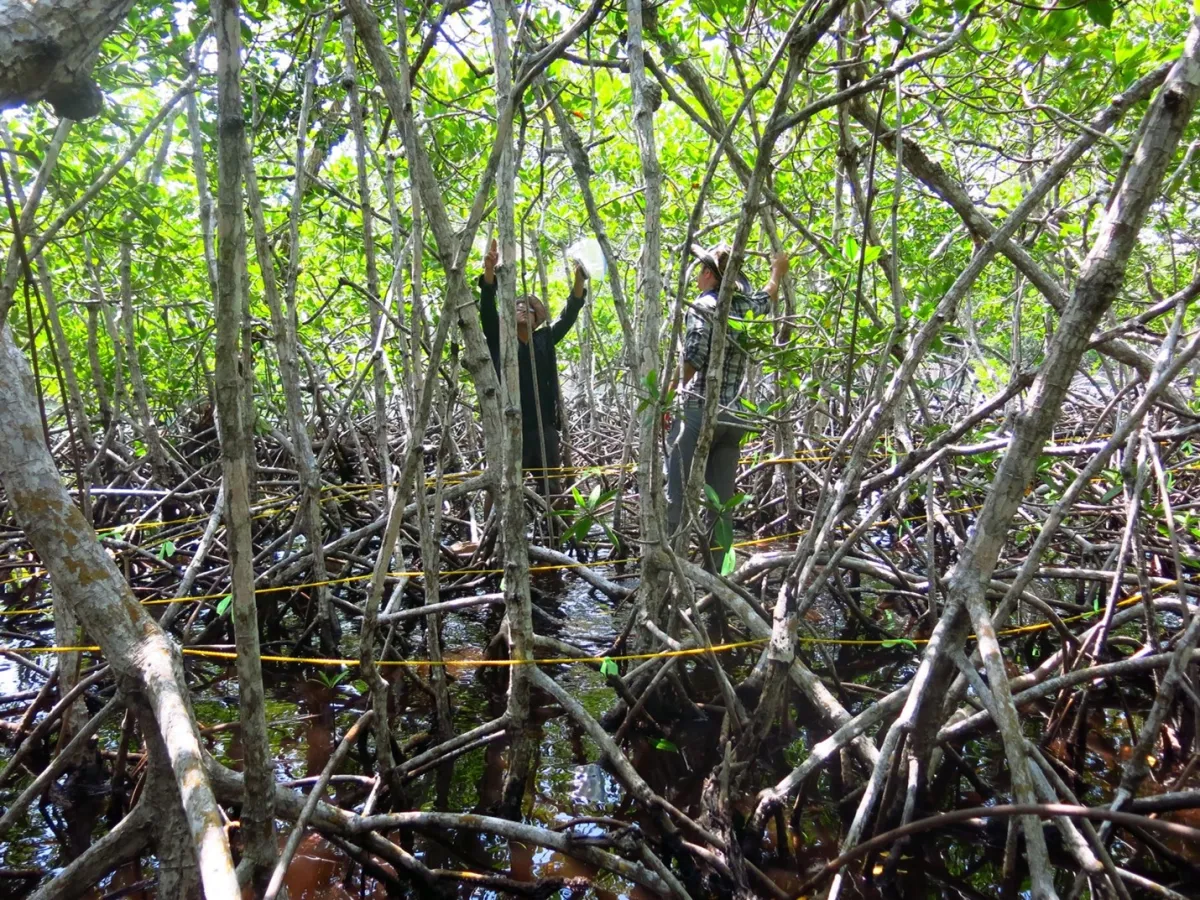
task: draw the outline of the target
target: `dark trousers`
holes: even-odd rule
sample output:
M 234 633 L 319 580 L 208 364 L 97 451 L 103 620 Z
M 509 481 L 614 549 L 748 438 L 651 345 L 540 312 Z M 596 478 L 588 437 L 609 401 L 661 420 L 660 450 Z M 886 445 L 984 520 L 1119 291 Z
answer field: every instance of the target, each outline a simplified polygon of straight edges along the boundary
M 536 490 L 545 497 L 557 496 L 560 492 L 561 463 L 560 444 L 560 435 L 558 429 L 548 425 L 543 429 L 544 445 L 540 440 L 536 424 L 534 428 L 523 430 L 522 467 L 533 476 Z
M 677 531 L 682 518 L 684 483 L 692 463 L 703 414 L 703 400 L 688 400 L 682 416 L 673 421 L 668 440 L 670 450 L 667 485 L 669 531 L 673 534 Z M 746 428 L 725 424 L 718 418 L 706 467 L 705 480 L 714 490 L 723 504 L 733 497 L 741 437 L 746 433 Z M 709 558 L 715 519 L 710 513 L 704 533 L 705 547 L 705 559 Z M 730 519 L 728 512 L 723 518 Z

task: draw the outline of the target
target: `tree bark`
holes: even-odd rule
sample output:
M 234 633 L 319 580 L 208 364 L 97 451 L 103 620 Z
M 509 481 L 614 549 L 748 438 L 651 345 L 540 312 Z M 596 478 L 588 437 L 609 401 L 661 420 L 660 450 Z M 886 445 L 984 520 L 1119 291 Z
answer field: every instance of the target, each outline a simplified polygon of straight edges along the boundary
M 373 346 L 383 348 L 382 334 L 386 328 L 376 254 L 370 189 L 368 180 L 367 145 L 362 104 L 359 95 L 357 80 L 357 69 L 354 53 L 354 31 L 352 21 L 347 17 L 341 21 L 342 38 L 345 55 L 345 77 L 348 103 L 355 146 L 356 176 L 368 294 L 368 312 Z M 385 484 L 384 496 L 390 499 L 395 487 L 390 483 L 394 480 L 388 444 L 387 397 L 385 371 L 381 359 L 375 359 L 372 372 L 374 393 L 376 454 L 378 461 L 379 480 Z
M 545 77 L 538 79 L 542 92 L 548 103 L 555 123 L 559 131 L 564 151 L 570 161 L 588 217 L 588 222 L 605 258 L 608 280 L 625 344 L 627 357 L 634 362 L 637 344 L 634 326 L 626 298 L 617 257 L 597 205 L 591 183 L 592 171 L 586 148 L 572 124 L 552 84 Z M 583 310 L 583 334 L 581 343 L 590 357 L 590 347 L 588 321 L 591 315 L 591 303 Z M 584 378 L 591 378 L 590 364 L 583 366 Z M 585 382 L 590 392 L 591 385 Z M 592 290 L 598 290 L 597 284 Z
M 518 342 L 515 315 L 516 285 L 515 185 L 516 171 L 511 130 L 497 136 L 502 143 L 496 175 L 497 217 L 502 265 L 496 269 L 501 351 L 500 405 L 502 412 L 502 430 L 499 505 L 504 566 L 504 588 L 510 659 L 517 661 L 534 660 L 532 612 L 522 464 L 523 425 L 518 360 Z M 518 819 L 537 743 L 530 731 L 530 668 L 519 663 L 509 668 L 508 707 L 510 749 L 501 802 L 502 814 Z M 514 93 L 511 48 L 507 31 L 509 12 L 507 0 L 491 0 L 493 52 L 495 61 L 497 105 L 502 119 L 512 119 L 518 98 Z
M 31 387 L 32 377 L 27 364 L 7 328 L 0 331 L 0 476 L 18 522 L 66 602 L 70 605 L 113 668 L 118 685 L 128 702 L 147 707 L 152 719 L 143 720 L 161 735 L 179 791 L 205 891 L 211 897 L 236 897 L 238 888 L 219 812 L 202 764 L 202 751 L 178 651 L 132 594 L 130 588 L 67 493 L 44 441 Z
M 697 508 L 720 405 L 721 382 L 727 341 L 726 324 L 743 252 L 756 216 L 758 199 L 771 165 L 771 157 L 792 90 L 798 80 L 801 68 L 808 55 L 836 19 L 845 5 L 845 0 L 831 0 L 802 28 L 803 16 L 797 15 L 780 43 L 774 58 L 775 63 L 787 52 L 787 63 L 782 82 L 776 94 L 771 116 L 762 136 L 754 169 L 749 179 L 740 217 L 732 245 L 726 275 L 720 287 L 710 342 L 704 414 L 686 484 L 684 508 Z M 743 760 L 757 753 L 758 736 L 764 736 L 774 718 L 791 659 L 790 654 L 772 672 L 767 682 L 746 741 L 739 745 L 739 755 Z M 773 661 L 778 642 L 773 641 L 771 647 Z M 766 87 L 764 77 L 755 88 Z
M 95 450 L 94 438 L 62 323 L 48 265 L 43 254 L 38 254 L 33 260 L 46 305 L 47 317 L 68 394 L 66 400 L 72 413 L 74 428 L 84 453 L 90 454 Z M 12 179 L 12 189 L 22 206 L 21 225 L 23 234 L 31 225 L 38 202 L 72 126 L 70 119 L 60 122 L 44 155 L 34 186 L 27 197 L 20 178 Z M 79 625 L 69 605 L 64 602 L 52 585 L 56 644 L 63 646 L 79 645 L 76 636 Z M 80 653 L 62 653 L 56 658 L 60 696 L 70 691 L 78 681 L 82 658 Z M 71 736 L 88 718 L 82 699 L 64 714 L 58 745 L 64 746 Z M 11 134 L 4 123 L 0 122 L 0 131 L 12 160 L 18 159 Z M 89 509 L 87 494 L 83 494 L 79 499 L 85 511 Z M 9 254 L 10 265 L 16 265 L 14 254 Z
M 499 430 L 494 375 L 477 316 L 471 317 L 476 307 L 469 299 L 461 268 L 448 268 L 447 308 L 443 309 L 436 334 L 430 346 L 431 363 L 422 382 L 417 366 L 414 320 L 414 353 L 411 362 L 413 405 L 410 435 L 368 593 L 360 635 L 362 674 L 371 688 L 378 769 L 386 774 L 392 767 L 387 697 L 388 687 L 376 665 L 374 643 L 378 625 L 379 610 L 389 565 L 407 509 L 404 502 L 422 457 L 422 445 L 437 376 L 435 361 L 439 359 L 451 324 L 456 318 L 463 329 L 475 328 L 467 337 L 468 357 L 474 357 L 483 377 L 491 377 L 490 403 L 480 397 L 485 430 L 492 429 L 488 445 L 493 447 Z M 436 182 L 417 137 L 411 114 L 403 7 L 399 7 L 399 78 L 380 36 L 376 17 L 358 0 L 347 0 L 358 33 L 372 62 L 408 151 L 414 192 L 419 192 L 424 206 L 432 205 L 435 210 L 431 223 L 445 264 L 447 252 L 453 259 L 457 253 L 438 189 L 429 185 Z
M 171 483 L 171 472 L 160 432 L 149 405 L 149 397 L 140 362 L 139 343 L 136 334 L 132 281 L 132 244 L 127 240 L 121 243 L 119 269 L 121 304 L 121 329 L 125 344 L 125 354 L 132 397 L 132 417 L 143 440 L 155 479 L 162 485 Z
M 102 105 L 100 90 L 90 75 L 102 42 L 126 17 L 133 4 L 132 0 L 59 0 L 55 2 L 35 2 L 31 0 L 9 0 L 0 7 L 0 109 L 10 109 L 45 99 L 60 117 L 78 120 L 98 115 Z
M 642 307 L 637 342 L 630 355 L 637 382 L 638 396 L 643 399 L 658 377 L 661 367 L 659 342 L 663 316 L 661 306 L 662 170 L 657 154 L 653 120 L 655 103 L 649 89 L 645 61 L 642 0 L 627 0 L 629 75 L 634 109 L 633 120 L 643 182 L 644 225 L 641 261 Z M 659 555 L 650 551 L 663 545 L 666 536 L 663 482 L 659 452 L 662 410 L 657 404 L 647 402 L 639 414 L 637 480 L 640 497 L 639 510 L 640 535 L 644 545 L 641 582 L 635 615 L 646 615 L 652 621 L 660 622 L 667 584 Z M 665 394 L 666 385 L 657 385 L 660 395 Z
M 86 895 L 89 890 L 100 883 L 109 873 L 140 856 L 150 843 L 155 830 L 155 817 L 147 789 L 141 796 L 136 806 L 114 828 L 93 844 L 86 851 L 57 873 L 52 880 L 39 887 L 29 900 L 70 900 Z
M 237 653 L 240 716 L 248 799 L 242 813 L 242 830 L 246 844 L 246 859 L 256 880 L 268 878 L 276 855 L 273 809 L 273 774 L 268 741 L 261 670 L 249 497 L 251 441 L 244 400 L 248 372 L 239 371 L 242 360 L 239 348 L 246 278 L 245 239 L 242 196 L 242 163 L 245 133 L 240 82 L 240 48 L 239 0 L 219 0 L 213 7 L 218 53 L 218 291 L 216 307 L 217 341 L 215 360 L 216 396 L 225 498 L 225 518 L 231 565 L 232 612 Z
M 954 320 L 961 299 L 1000 249 L 1097 138 L 1090 132 L 1085 132 L 1056 155 L 1052 163 L 1000 227 L 996 228 L 942 297 L 934 314 L 909 340 L 906 352 L 880 399 L 855 424 L 857 436 L 849 457 L 829 491 L 822 491 L 813 520 L 822 524 L 810 531 L 796 557 L 796 586 L 805 590 L 803 601 L 782 591 L 777 603 L 770 655 L 773 663 L 782 664 L 794 654 L 795 625 L 824 581 L 824 574 L 817 574 L 817 556 L 837 527 L 854 509 L 858 499 L 862 472 L 869 453 L 900 398 L 909 386 L 934 337 L 945 322 Z M 918 742 L 925 732 L 917 728 Z M 907 143 L 902 156 L 908 160 Z

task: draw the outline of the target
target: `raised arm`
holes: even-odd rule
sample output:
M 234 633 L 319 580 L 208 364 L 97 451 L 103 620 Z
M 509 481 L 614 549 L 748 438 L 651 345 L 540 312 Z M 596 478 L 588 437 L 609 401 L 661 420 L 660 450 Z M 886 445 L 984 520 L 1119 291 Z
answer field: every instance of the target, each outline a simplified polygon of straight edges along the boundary
M 772 263 L 770 278 L 765 288 L 765 292 L 773 303 L 777 299 L 780 288 L 790 266 L 789 259 L 786 252 L 781 252 L 777 254 Z
M 764 289 L 759 291 L 750 291 L 734 298 L 731 308 L 731 317 L 738 318 L 744 317 L 747 312 L 752 312 L 757 316 L 765 315 L 772 310 L 777 300 L 778 294 L 784 278 L 789 270 L 789 260 L 786 253 L 779 252 L 772 262 L 770 279 Z
M 583 306 L 587 295 L 586 277 L 581 266 L 576 265 L 572 291 L 563 309 L 550 327 L 552 340 L 555 345 L 562 340 L 574 325 Z
M 494 357 L 498 356 L 499 342 L 499 319 L 496 301 L 497 285 L 495 271 L 499 253 L 497 240 L 493 239 L 484 258 L 484 270 L 478 282 L 480 293 L 480 316 L 481 326 Z

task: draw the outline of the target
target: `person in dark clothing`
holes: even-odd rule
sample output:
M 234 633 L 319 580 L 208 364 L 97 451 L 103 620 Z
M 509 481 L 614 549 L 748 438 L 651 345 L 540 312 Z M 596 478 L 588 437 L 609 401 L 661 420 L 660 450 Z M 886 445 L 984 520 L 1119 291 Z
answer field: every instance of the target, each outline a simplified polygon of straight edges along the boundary
M 559 381 L 555 346 L 573 327 L 586 299 L 586 278 L 583 268 L 577 264 L 574 273 L 574 285 L 565 307 L 548 327 L 542 327 L 549 317 L 543 302 L 530 295 L 518 298 L 516 302 L 519 372 L 523 438 L 522 467 L 534 473 L 536 486 L 546 497 L 559 494 L 560 446 Z M 498 242 L 493 240 L 484 259 L 484 270 L 478 281 L 480 292 L 480 320 L 497 374 L 501 373 L 499 313 L 496 302 L 497 282 L 495 272 L 499 255 Z

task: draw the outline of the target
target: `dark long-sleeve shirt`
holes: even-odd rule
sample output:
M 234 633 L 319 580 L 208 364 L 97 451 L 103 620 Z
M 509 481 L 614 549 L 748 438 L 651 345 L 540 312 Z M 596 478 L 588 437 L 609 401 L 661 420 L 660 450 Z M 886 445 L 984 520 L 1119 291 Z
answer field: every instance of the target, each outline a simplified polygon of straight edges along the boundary
M 555 346 L 574 326 L 586 298 L 586 293 L 578 298 L 571 294 L 559 315 L 548 327 L 538 328 L 532 332 L 528 343 L 518 341 L 518 359 L 523 430 L 535 432 L 537 427 L 537 404 L 535 400 L 534 379 L 535 361 L 537 376 L 537 398 L 540 402 L 543 427 L 561 428 L 557 403 L 559 383 Z M 480 320 L 497 374 L 501 372 L 499 316 L 496 301 L 497 283 L 488 284 L 481 275 L 478 281 L 480 292 Z

